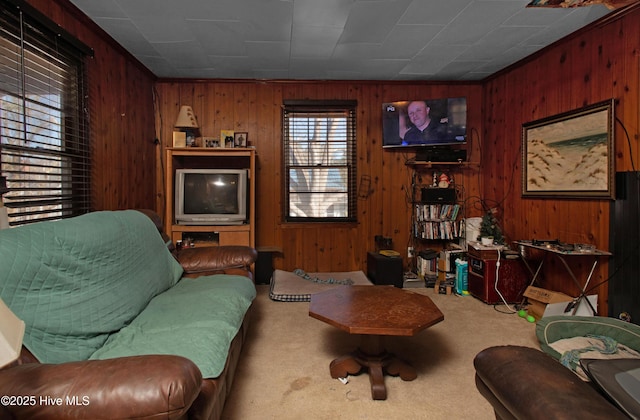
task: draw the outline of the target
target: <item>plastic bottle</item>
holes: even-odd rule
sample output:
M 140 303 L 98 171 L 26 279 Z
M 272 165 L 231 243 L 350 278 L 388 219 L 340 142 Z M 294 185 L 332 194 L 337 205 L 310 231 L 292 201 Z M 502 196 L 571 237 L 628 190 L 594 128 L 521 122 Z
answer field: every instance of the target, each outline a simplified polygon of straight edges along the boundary
M 468 295 L 468 262 L 457 258 L 455 262 L 456 266 L 456 293 L 460 295 Z

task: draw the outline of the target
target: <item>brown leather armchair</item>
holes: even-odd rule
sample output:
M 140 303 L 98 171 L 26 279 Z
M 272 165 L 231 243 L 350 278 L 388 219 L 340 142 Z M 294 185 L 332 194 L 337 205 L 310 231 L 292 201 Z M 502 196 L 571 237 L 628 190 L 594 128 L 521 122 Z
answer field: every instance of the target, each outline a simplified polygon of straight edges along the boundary
M 7 419 L 185 419 L 219 419 L 230 390 L 239 357 L 246 334 L 251 310 L 245 316 L 242 326 L 231 343 L 224 370 L 218 378 L 204 380 L 196 365 L 185 357 L 166 355 L 153 355 L 126 357 L 104 360 L 93 360 L 56 364 L 41 364 L 24 346 L 19 360 L 0 370 L 0 395 L 5 396 L 0 404 L 0 419 Z M 148 210 L 140 210 L 153 220 L 175 257 L 182 265 L 186 276 L 194 277 L 211 274 L 238 274 L 253 278 L 251 268 L 257 257 L 257 251 L 251 247 L 239 246 L 190 248 L 177 251 L 162 231 L 162 224 L 158 215 Z
M 476 386 L 480 393 L 493 407 L 496 419 L 504 420 L 515 419 L 545 420 L 550 419 L 627 419 L 627 417 L 594 388 L 550 356 L 536 349 L 518 346 L 496 346 L 485 349 L 475 356 L 474 362 Z

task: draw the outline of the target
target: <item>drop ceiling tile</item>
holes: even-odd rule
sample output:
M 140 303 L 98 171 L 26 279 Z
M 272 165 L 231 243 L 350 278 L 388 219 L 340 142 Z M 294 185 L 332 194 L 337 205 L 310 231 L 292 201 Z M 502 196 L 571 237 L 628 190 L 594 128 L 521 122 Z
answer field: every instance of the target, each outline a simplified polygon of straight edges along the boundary
M 467 49 L 463 46 L 429 46 L 422 51 L 420 55 L 414 58 L 401 72 L 403 74 L 412 74 L 433 75 L 437 73 L 450 62 L 454 60 Z
M 399 21 L 399 24 L 434 24 L 445 25 L 451 21 L 463 10 L 470 4 L 469 0 L 449 0 L 445 1 L 439 0 L 414 0 L 407 8 L 405 12 Z
M 191 41 L 186 42 L 166 43 L 153 44 L 155 49 L 164 57 L 166 57 L 170 62 L 179 63 L 175 68 L 190 68 L 195 69 L 201 67 L 207 67 L 208 63 L 207 58 L 199 44 Z
M 545 27 L 550 25 L 566 16 L 566 15 L 571 13 L 571 9 L 561 8 L 523 8 L 522 10 L 514 14 L 502 24 L 506 26 L 536 26 Z
M 343 28 L 346 22 L 352 7 L 353 0 L 295 0 L 293 10 L 293 19 L 294 25 L 321 27 L 334 27 Z
M 304 57 L 329 58 L 332 54 L 336 46 L 338 40 L 342 32 L 342 28 L 337 28 L 303 25 L 294 25 L 293 30 L 293 34 L 291 44 L 291 53 L 292 57 Z
M 471 72 L 485 64 L 485 62 L 481 61 L 452 61 L 440 69 L 435 75 L 437 77 L 444 78 L 441 80 L 445 80 L 449 75 L 453 75 L 456 79 L 467 73 Z
M 172 42 L 194 40 L 195 36 L 188 21 L 184 19 L 177 19 L 174 17 L 158 17 L 145 16 L 141 17 L 136 17 L 132 22 L 149 43 Z M 172 28 L 169 30 L 166 28 Z
M 436 37 L 432 43 L 442 45 L 448 44 L 461 45 L 472 45 L 479 39 L 485 36 L 507 19 L 519 11 L 521 7 L 520 2 L 489 1 L 473 2 L 466 8 L 442 31 Z
M 121 9 L 117 1 L 113 0 L 70 0 L 72 4 L 79 8 L 82 6 L 84 13 L 95 18 L 99 17 L 106 18 L 127 18 L 128 16 L 125 11 Z
M 364 64 L 363 68 L 361 69 L 362 75 L 371 80 L 381 80 L 385 74 L 395 74 L 400 72 L 407 64 L 409 60 L 367 60 Z
M 263 0 L 261 1 L 251 1 L 251 7 L 245 7 L 240 24 L 247 26 L 246 33 L 247 40 L 256 41 L 286 41 L 290 40 L 291 32 L 291 28 L 293 24 L 293 5 L 289 2 L 277 0 Z
M 485 61 L 490 60 L 497 56 L 499 56 L 505 51 L 520 44 L 538 32 L 538 29 L 533 27 L 501 27 L 491 32 L 471 46 L 457 58 L 457 60 L 470 61 Z
M 244 40 L 246 39 L 246 27 L 235 22 L 221 21 L 214 21 L 192 20 L 190 23 L 190 28 L 199 43 L 207 55 L 232 56 L 246 56 L 247 54 Z
M 398 25 L 390 31 L 388 36 L 384 41 L 378 54 L 371 58 L 412 58 L 431 42 L 444 27 L 443 25 Z
M 381 47 L 379 44 L 367 43 L 349 43 L 347 44 L 338 44 L 335 48 L 332 58 L 334 60 L 344 60 L 365 59 L 370 57 L 373 55 L 378 55 Z
M 382 1 L 359 3 L 355 3 L 345 25 L 343 35 L 340 40 L 341 43 L 382 43 L 395 24 L 402 15 L 411 0 L 398 0 L 390 2 Z
M 290 54 L 290 44 L 287 42 L 264 42 L 248 41 L 245 42 L 247 54 L 258 61 L 261 61 L 265 59 L 271 60 L 277 60 L 283 62 L 285 66 L 288 65 L 288 62 Z
M 183 2 L 175 2 L 168 0 L 137 0 L 133 1 L 127 0 L 116 0 L 115 2 L 130 18 L 149 16 L 175 16 L 173 17 L 181 16 L 185 8 L 180 4 Z
M 115 35 L 114 39 L 130 52 L 134 55 L 140 54 L 149 56 L 158 55 L 158 53 L 134 24 L 130 20 L 126 19 L 101 18 L 96 20 L 96 23 L 102 27 L 105 31 L 114 33 Z

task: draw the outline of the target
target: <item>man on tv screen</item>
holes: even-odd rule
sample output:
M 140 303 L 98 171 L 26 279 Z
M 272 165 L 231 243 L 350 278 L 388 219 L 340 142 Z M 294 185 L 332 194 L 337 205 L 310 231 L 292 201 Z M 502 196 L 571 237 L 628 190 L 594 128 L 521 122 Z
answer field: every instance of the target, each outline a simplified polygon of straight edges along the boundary
M 442 119 L 432 117 L 431 112 L 431 108 L 426 101 L 411 101 L 407 107 L 407 113 L 412 126 L 405 132 L 402 142 L 403 145 L 438 143 L 446 140 L 447 131 L 446 118 Z

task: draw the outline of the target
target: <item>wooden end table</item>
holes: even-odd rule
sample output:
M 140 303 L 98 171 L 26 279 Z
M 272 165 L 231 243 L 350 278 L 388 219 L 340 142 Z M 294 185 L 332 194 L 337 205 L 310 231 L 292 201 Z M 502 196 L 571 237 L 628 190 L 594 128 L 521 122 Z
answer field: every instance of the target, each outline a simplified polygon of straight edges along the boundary
M 413 367 L 385 350 L 383 344 L 383 336 L 413 336 L 419 332 L 443 320 L 444 316 L 429 297 L 392 286 L 340 286 L 311 296 L 309 315 L 349 333 L 362 336 L 359 348 L 350 354 L 339 357 L 330 363 L 330 373 L 333 379 L 359 373 L 363 368 L 368 368 L 373 400 L 386 400 L 387 394 L 383 374 L 398 376 L 405 381 L 414 380 L 418 375 Z

